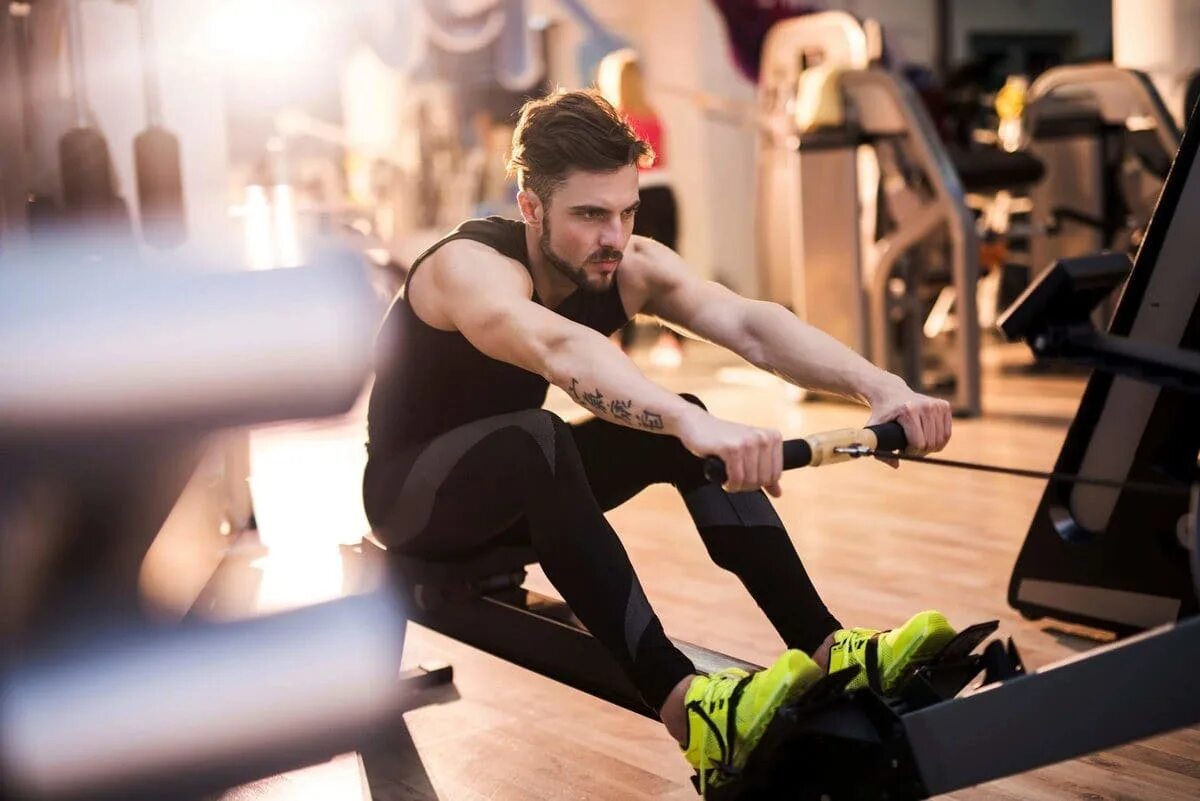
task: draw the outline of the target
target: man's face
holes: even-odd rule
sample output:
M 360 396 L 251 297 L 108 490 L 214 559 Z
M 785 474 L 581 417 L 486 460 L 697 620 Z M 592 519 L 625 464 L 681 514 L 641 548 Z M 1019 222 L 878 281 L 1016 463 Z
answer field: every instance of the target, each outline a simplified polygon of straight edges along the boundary
M 551 266 L 583 290 L 601 292 L 609 289 L 632 232 L 635 213 L 639 204 L 637 167 L 632 164 L 610 173 L 572 171 L 554 193 L 549 207 L 542 206 L 540 246 L 543 255 Z

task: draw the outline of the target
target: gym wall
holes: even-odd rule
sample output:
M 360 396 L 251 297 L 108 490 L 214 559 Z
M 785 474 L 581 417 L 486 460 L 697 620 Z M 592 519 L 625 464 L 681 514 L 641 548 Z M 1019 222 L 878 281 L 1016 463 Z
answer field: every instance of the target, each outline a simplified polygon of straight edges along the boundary
M 1200 66 L 1200 3 L 1195 0 L 1113 0 L 1112 9 L 1114 62 L 1123 67 L 1138 69 L 1148 73 L 1172 114 L 1182 126 L 1191 110 L 1183 108 L 1187 81 Z

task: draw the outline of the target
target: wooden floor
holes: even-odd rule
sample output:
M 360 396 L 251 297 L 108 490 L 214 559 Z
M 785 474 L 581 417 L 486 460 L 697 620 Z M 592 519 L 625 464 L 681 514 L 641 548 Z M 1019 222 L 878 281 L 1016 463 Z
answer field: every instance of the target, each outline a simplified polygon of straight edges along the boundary
M 425 630 L 413 628 L 406 647 L 409 662 L 439 657 L 454 664 L 456 686 L 405 715 L 403 727 L 364 756 L 346 755 L 333 762 L 229 792 L 226 799 L 473 799 L 694 799 L 688 768 L 661 726 Z M 1037 667 L 1093 646 L 1092 641 L 1023 620 L 1004 603 L 1009 572 L 1043 487 L 1036 481 L 908 464 L 897 470 L 865 461 L 787 474 L 778 508 L 800 553 L 830 607 L 846 624 L 888 628 L 920 609 L 939 608 L 956 625 L 994 619 L 1018 642 L 1028 666 Z M 259 431 L 254 437 L 254 489 L 260 529 L 271 554 L 264 560 L 258 607 L 272 609 L 335 596 L 340 592 L 339 542 L 354 542 L 366 529 L 358 498 L 363 433 L 362 408 L 343 420 Z M 670 488 L 656 486 L 611 514 L 656 609 L 671 635 L 764 664 L 778 654 L 783 644 L 739 584 L 709 562 L 678 497 Z M 1037 469 L 1051 469 L 1082 390 L 1083 379 L 1024 375 L 1000 367 L 1025 358 L 1019 350 L 990 347 L 986 354 L 984 418 L 957 422 L 946 456 Z M 954 799 L 1200 799 L 1200 730 L 1192 728 L 956 793 Z M 864 409 L 833 403 L 797 403 L 789 388 L 702 345 L 694 345 L 682 370 L 648 373 L 673 389 L 697 393 L 717 415 L 781 429 L 790 436 L 865 422 Z M 553 395 L 551 403 L 559 412 L 571 412 L 567 398 Z M 552 593 L 542 576 L 533 576 L 530 584 Z

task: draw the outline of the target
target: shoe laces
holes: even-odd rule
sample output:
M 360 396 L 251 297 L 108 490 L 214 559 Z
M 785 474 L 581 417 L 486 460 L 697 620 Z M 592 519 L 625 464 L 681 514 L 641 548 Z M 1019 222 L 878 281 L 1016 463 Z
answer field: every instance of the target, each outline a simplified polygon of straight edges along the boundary
M 701 797 L 705 794 L 710 775 L 715 771 L 725 778 L 730 778 L 739 773 L 734 766 L 734 755 L 736 739 L 736 708 L 742 692 L 754 676 L 735 669 L 728 669 L 712 674 L 700 697 L 687 704 L 687 710 L 696 714 L 705 725 L 701 743 L 698 771 Z M 723 708 L 726 712 L 726 730 L 723 734 L 712 715 Z M 714 760 L 709 754 L 708 746 L 714 740 L 721 756 Z
M 865 672 L 867 684 L 872 690 L 882 693 L 884 689 L 883 672 L 887 658 L 885 650 L 887 644 L 885 637 L 891 630 L 875 631 L 874 630 L 850 630 L 840 644 L 846 653 L 847 666 L 858 664 Z
M 864 632 L 854 631 L 848 632 L 845 638 L 839 644 L 847 654 L 859 654 L 865 651 L 867 643 L 873 639 L 878 640 L 881 646 L 885 643 L 884 636 L 890 633 L 890 629 L 876 631 L 870 630 Z M 882 659 L 882 648 L 879 653 Z

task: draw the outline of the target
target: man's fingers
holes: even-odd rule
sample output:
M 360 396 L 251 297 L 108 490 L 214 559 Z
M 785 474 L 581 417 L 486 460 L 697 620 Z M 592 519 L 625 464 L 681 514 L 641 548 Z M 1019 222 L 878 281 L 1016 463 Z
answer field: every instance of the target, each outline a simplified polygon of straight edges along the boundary
M 742 477 L 742 468 L 740 456 L 735 450 L 729 449 L 721 453 L 721 457 L 726 467 L 726 481 L 723 487 L 727 492 L 736 492 L 740 484 Z
M 940 415 L 935 408 L 927 408 L 923 413 L 923 419 L 922 426 L 927 435 L 926 448 L 926 453 L 939 449 L 942 436 Z
M 926 446 L 927 452 L 938 451 L 945 447 L 950 437 L 952 421 L 949 404 L 943 401 L 935 401 L 929 407 L 925 416 L 927 421 L 924 426 L 928 436 Z
M 772 468 L 772 472 L 773 482 L 776 487 L 779 487 L 783 466 L 783 461 L 782 438 L 777 434 L 774 440 L 772 450 L 772 457 L 773 461 Z M 778 494 L 773 497 L 779 497 Z
M 774 453 L 772 437 L 769 432 L 763 432 L 761 441 L 758 450 L 758 467 L 759 471 L 756 482 L 761 488 L 778 482 L 778 477 L 774 472 Z
M 738 466 L 736 480 L 732 481 L 733 492 L 742 492 L 746 490 L 748 480 L 753 467 L 744 449 L 739 448 L 738 450 L 734 451 L 733 458 Z
M 898 419 L 905 431 L 908 446 L 907 451 L 913 453 L 923 453 L 926 446 L 926 437 L 920 415 L 914 413 L 911 407 L 906 405 L 900 415 Z

